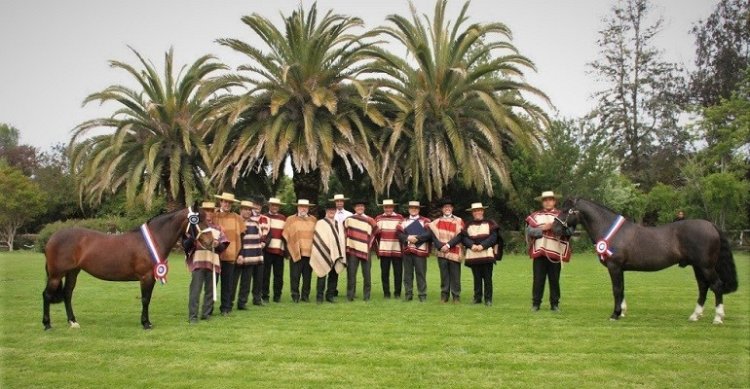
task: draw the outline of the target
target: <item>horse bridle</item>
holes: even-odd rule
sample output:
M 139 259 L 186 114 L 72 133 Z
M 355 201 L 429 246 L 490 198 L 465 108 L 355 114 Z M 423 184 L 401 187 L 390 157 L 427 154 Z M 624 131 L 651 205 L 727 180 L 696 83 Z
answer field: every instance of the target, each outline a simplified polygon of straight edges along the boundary
M 554 220 L 560 223 L 563 227 L 567 228 L 569 227 L 567 222 L 570 216 L 571 215 L 580 213 L 579 212 L 579 210 L 575 209 L 575 206 L 577 202 L 577 198 L 571 207 L 570 207 L 565 215 L 565 220 L 563 220 L 556 216 L 555 215 Z

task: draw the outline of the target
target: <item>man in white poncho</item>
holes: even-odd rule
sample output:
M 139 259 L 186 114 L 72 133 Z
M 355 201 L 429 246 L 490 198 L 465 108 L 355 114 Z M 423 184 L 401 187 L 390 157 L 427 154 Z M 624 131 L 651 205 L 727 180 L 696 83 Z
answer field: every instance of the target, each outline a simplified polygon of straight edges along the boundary
M 313 270 L 318 277 L 317 284 L 317 302 L 322 303 L 325 295 L 325 300 L 334 304 L 338 280 L 338 274 L 346 267 L 345 248 L 345 234 L 343 224 L 335 219 L 336 211 L 335 203 L 331 202 L 326 207 L 325 217 L 317 221 L 315 226 L 312 251 L 310 259 L 310 264 Z

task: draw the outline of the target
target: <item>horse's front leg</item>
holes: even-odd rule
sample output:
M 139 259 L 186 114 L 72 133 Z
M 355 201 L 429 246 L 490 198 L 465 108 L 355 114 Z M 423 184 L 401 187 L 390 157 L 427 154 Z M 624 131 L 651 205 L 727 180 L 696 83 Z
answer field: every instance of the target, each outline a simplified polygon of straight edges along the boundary
M 624 273 L 620 266 L 610 261 L 607 265 L 611 279 L 614 299 L 614 311 L 610 318 L 612 320 L 618 320 L 622 316 L 622 312 L 624 296 Z
M 142 312 L 141 317 L 141 321 L 143 328 L 147 330 L 152 328 L 152 325 L 149 319 L 149 306 L 153 290 L 155 284 L 155 280 L 152 274 L 149 274 L 141 278 L 140 284 L 141 288 Z

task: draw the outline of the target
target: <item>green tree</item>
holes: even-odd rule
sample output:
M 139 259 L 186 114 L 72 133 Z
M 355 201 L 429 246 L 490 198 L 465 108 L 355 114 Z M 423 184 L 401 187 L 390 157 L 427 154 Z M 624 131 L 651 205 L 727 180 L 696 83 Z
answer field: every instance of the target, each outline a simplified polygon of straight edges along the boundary
M 19 140 L 20 131 L 15 127 L 9 124 L 5 123 L 0 123 L 0 152 L 3 152 L 8 149 L 18 146 Z
M 424 22 L 411 3 L 411 19 L 396 14 L 388 16 L 389 25 L 376 30 L 400 44 L 393 53 L 376 47 L 369 50 L 377 60 L 372 68 L 383 77 L 379 82 L 384 92 L 383 97 L 391 123 L 379 139 L 385 156 L 381 162 L 381 181 L 411 184 L 413 194 L 423 194 L 430 198 L 442 196 L 443 189 L 453 180 L 458 180 L 465 186 L 482 193 L 493 193 L 493 178 L 497 178 L 505 190 L 511 192 L 513 188 L 509 172 L 511 164 L 507 152 L 508 145 L 534 150 L 537 146 L 540 132 L 549 122 L 543 110 L 525 98 L 524 93 L 546 101 L 546 95 L 523 80 L 524 71 L 536 69 L 531 61 L 519 53 L 511 41 L 511 30 L 502 23 L 469 23 L 466 14 L 469 4 L 465 3 L 455 21 L 446 20 L 446 1 L 437 1 L 432 19 L 426 16 Z M 409 54 L 406 59 L 402 54 L 403 48 Z
M 674 186 L 661 183 L 657 183 L 649 192 L 646 196 L 645 212 L 651 224 L 664 224 L 672 222 L 678 210 L 686 211 L 683 197 L 680 193 Z
M 701 188 L 701 193 L 707 212 L 708 219 L 713 221 L 720 229 L 732 228 L 741 228 L 746 226 L 746 208 L 750 199 L 750 183 L 741 179 L 734 174 L 726 172 L 721 172 L 717 173 L 713 173 L 702 178 L 700 182 Z
M 217 93 L 231 84 L 221 79 L 205 82 L 211 76 L 227 67 L 208 55 L 202 56 L 189 66 L 174 70 L 173 49 L 165 53 L 163 76 L 159 75 L 153 65 L 135 50 L 131 49 L 140 62 L 140 69 L 119 61 L 110 61 L 111 67 L 125 71 L 136 80 L 137 88 L 120 85 L 112 85 L 85 98 L 84 104 L 95 101 L 116 103 L 118 108 L 111 117 L 94 119 L 81 123 L 75 128 L 71 144 L 72 167 L 77 180 L 79 199 L 94 204 L 100 203 L 104 195 L 125 188 L 128 202 L 133 202 L 139 195 L 149 208 L 154 197 L 166 196 L 168 210 L 173 210 L 193 201 L 195 193 L 203 194 L 207 191 L 205 179 L 213 173 L 213 164 L 205 138 L 214 123 L 214 117 L 217 113 Z M 89 131 L 97 128 L 112 128 L 113 133 L 85 138 Z
M 25 176 L 20 170 L 9 166 L 0 162 L 0 193 L 3 193 L 0 203 L 0 239 L 8 246 L 9 251 L 13 251 L 14 239 L 19 229 L 44 211 L 45 198 L 42 192 L 38 186 L 29 178 Z
M 370 87 L 355 78 L 366 65 L 364 49 L 376 43 L 368 39 L 374 34 L 367 32 L 359 34 L 356 30 L 363 26 L 362 19 L 328 12 L 319 17 L 316 3 L 307 11 L 301 7 L 288 16 L 284 16 L 281 30 L 268 19 L 258 14 L 242 17 L 243 21 L 269 50 L 263 51 L 237 39 L 218 39 L 219 43 L 247 57 L 252 63 L 238 67 L 240 73 L 228 78 L 247 87 L 249 91 L 232 102 L 227 102 L 235 111 L 236 121 L 229 120 L 225 129 L 218 132 L 214 144 L 215 155 L 221 157 L 216 174 L 224 181 L 229 177 L 234 186 L 243 172 L 268 168 L 274 181 L 282 173 L 287 160 L 291 161 L 295 194 L 300 198 L 318 199 L 321 188 L 326 189 L 333 166 L 337 160 L 345 164 L 351 173 L 352 165 L 375 174 L 370 140 L 376 128 L 385 124 L 384 118 L 369 101 Z

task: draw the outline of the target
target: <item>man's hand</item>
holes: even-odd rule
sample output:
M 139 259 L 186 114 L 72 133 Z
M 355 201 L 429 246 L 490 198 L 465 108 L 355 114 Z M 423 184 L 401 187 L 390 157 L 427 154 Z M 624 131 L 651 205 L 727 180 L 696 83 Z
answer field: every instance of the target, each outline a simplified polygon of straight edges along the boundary
M 441 252 L 448 252 L 450 249 L 448 244 L 444 244 L 441 248 Z
M 483 250 L 483 247 L 480 245 L 475 245 L 477 244 L 473 245 L 472 244 L 471 250 L 475 252 L 478 252 Z
M 407 237 L 407 241 L 410 243 L 414 244 L 418 241 L 417 240 L 416 236 L 412 235 L 410 235 Z
M 265 242 L 261 242 L 260 244 L 261 248 L 265 248 L 266 245 Z
M 241 255 L 239 255 L 236 261 L 237 264 L 243 264 L 244 262 L 244 257 Z
M 540 228 L 543 231 L 547 231 L 551 229 L 553 225 L 552 223 L 547 223 L 540 225 L 539 229 Z

